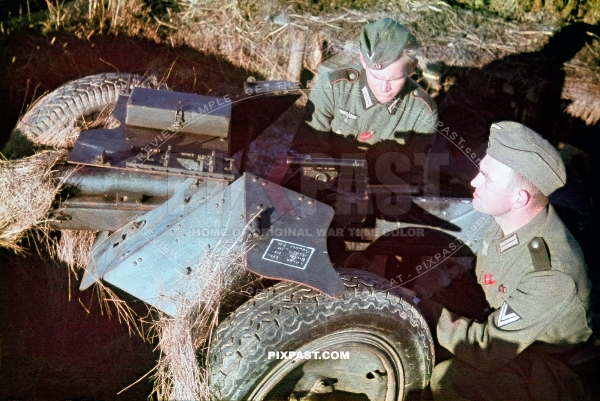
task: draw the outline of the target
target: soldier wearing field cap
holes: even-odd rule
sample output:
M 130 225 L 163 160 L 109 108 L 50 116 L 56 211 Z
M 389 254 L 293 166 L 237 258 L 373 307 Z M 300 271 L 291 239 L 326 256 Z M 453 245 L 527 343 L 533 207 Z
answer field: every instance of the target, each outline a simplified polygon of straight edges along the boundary
M 363 27 L 359 40 L 360 44 L 359 64 L 321 74 L 318 78 L 310 94 L 306 108 L 305 123 L 301 125 L 292 147 L 300 151 L 314 150 L 339 156 L 335 153 L 347 149 L 343 146 L 334 145 L 328 146 L 328 135 L 332 133 L 344 138 L 347 143 L 363 149 L 382 142 L 392 142 L 402 148 L 410 147 L 415 152 L 426 152 L 431 144 L 438 116 L 436 104 L 428 94 L 409 76 L 414 70 L 417 64 L 415 53 L 419 45 L 414 36 L 396 21 L 389 18 L 382 18 Z
M 561 360 L 565 353 L 588 340 L 592 334 L 589 308 L 590 284 L 582 251 L 576 241 L 548 202 L 548 196 L 566 183 L 565 167 L 557 150 L 537 133 L 516 122 L 504 121 L 492 125 L 487 153 L 481 162 L 479 172 L 470 184 L 474 187 L 473 208 L 492 217 L 484 231 L 481 247 L 477 256 L 476 275 L 492 311 L 484 322 L 458 316 L 443 308 L 436 327 L 438 342 L 455 356 L 434 367 L 431 386 L 435 399 L 459 400 L 463 399 L 510 400 L 585 399 L 585 391 L 579 379 Z

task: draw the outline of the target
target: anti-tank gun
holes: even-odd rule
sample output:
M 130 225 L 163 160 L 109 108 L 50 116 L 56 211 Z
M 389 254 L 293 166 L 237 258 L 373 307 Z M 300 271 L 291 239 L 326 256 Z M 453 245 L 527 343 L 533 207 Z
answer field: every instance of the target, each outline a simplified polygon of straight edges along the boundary
M 334 202 L 305 187 L 296 192 L 277 182 L 245 172 L 245 159 L 251 142 L 299 97 L 292 82 L 247 83 L 242 97 L 213 97 L 130 86 L 119 92 L 112 118 L 118 123 L 116 128 L 81 131 L 65 166 L 58 167 L 63 189 L 53 223 L 53 228 L 99 231 L 81 287 L 86 288 L 101 279 L 169 315 L 176 315 L 175 298 L 183 293 L 194 298 L 199 290 L 185 285 L 200 259 L 217 248 L 251 244 L 244 253 L 245 269 L 279 282 L 239 307 L 220 325 L 212 341 L 210 382 L 216 396 L 228 400 L 244 400 L 304 396 L 312 391 L 365 395 L 370 399 L 395 400 L 426 386 L 435 359 L 431 333 L 418 309 L 418 297 L 402 286 L 433 268 L 417 259 L 425 256 L 444 259 L 451 240 L 456 242 L 451 254 L 469 242 L 475 249 L 474 234 L 477 218 L 467 200 L 415 195 L 411 188 L 392 188 L 394 197 L 376 195 L 384 190 L 368 182 L 364 159 L 309 159 L 301 155 L 284 156 L 283 165 L 301 165 L 305 174 L 318 185 L 336 184 Z M 407 210 L 391 219 L 379 212 L 400 207 Z M 268 357 L 279 351 L 294 352 L 295 358 Z M 400 258 L 405 260 L 401 274 L 397 269 Z
M 279 232 L 278 227 L 327 228 L 327 220 L 315 221 L 306 213 L 300 221 L 293 210 L 305 203 L 316 211 L 312 215 L 334 214 L 325 205 L 309 200 L 301 201 L 287 190 L 279 189 L 290 200 L 284 206 L 274 205 L 269 194 L 269 183 L 262 178 L 240 172 L 233 155 L 241 151 L 275 118 L 298 98 L 292 82 L 277 81 L 247 85 L 245 92 L 252 94 L 237 103 L 228 97 L 215 97 L 136 87 L 128 94 L 120 94 L 112 115 L 120 124 L 115 128 L 83 131 L 71 151 L 67 165 L 61 169 L 65 196 L 53 224 L 54 228 L 102 231 L 90 259 L 90 264 L 81 284 L 83 290 L 98 279 L 102 279 L 170 315 L 175 315 L 175 305 L 171 302 L 181 284 L 181 276 L 189 272 L 207 249 L 222 246 L 254 232 Z M 273 278 L 281 278 L 277 266 L 291 253 L 298 254 L 293 262 L 285 262 L 296 266 L 285 279 L 303 282 L 331 295 L 341 295 L 342 284 L 328 259 L 323 236 L 301 244 L 293 244 L 272 238 L 255 241 L 246 255 L 246 266 L 250 271 L 253 263 L 259 263 L 256 273 Z M 256 102 L 268 110 L 255 117 Z M 321 269 L 318 274 L 307 274 L 313 265 Z M 261 91 L 260 87 L 283 89 L 276 92 Z M 172 263 L 165 267 L 164 257 Z M 270 220 L 260 217 L 268 213 Z M 307 275 L 305 280 L 296 271 Z

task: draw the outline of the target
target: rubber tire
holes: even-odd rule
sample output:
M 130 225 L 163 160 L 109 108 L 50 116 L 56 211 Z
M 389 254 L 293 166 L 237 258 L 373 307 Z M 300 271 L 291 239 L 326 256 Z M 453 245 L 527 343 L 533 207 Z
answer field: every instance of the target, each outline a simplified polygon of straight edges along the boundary
M 34 147 L 70 148 L 76 139 L 73 135 L 75 124 L 83 118 L 96 114 L 109 107 L 113 107 L 121 93 L 127 93 L 134 87 L 164 88 L 155 77 L 145 77 L 138 75 L 126 73 L 103 73 L 85 77 L 71 81 L 48 93 L 37 100 L 21 118 L 12 132 L 10 140 L 6 147 L 5 154 L 9 157 L 22 157 L 24 153 L 31 153 Z
M 217 399 L 232 401 L 253 399 L 251 394 L 257 385 L 268 376 L 280 361 L 268 358 L 268 351 L 288 351 L 297 350 L 306 342 L 321 336 L 352 329 L 373 332 L 393 347 L 401 360 L 405 386 L 402 399 L 412 391 L 418 391 L 428 386 L 431 372 L 434 365 L 434 345 L 431 333 L 424 319 L 417 309 L 395 292 L 388 290 L 390 286 L 387 280 L 368 272 L 352 269 L 338 269 L 346 289 L 343 299 L 332 299 L 298 284 L 281 282 L 254 297 L 239 308 L 218 327 L 209 354 L 209 380 L 212 396 Z

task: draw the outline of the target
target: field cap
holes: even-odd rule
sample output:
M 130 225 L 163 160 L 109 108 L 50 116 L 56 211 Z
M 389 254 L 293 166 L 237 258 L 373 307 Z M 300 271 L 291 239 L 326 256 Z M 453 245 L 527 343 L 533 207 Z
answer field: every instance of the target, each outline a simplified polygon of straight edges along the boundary
M 396 21 L 389 18 L 382 18 L 377 21 L 369 23 L 363 26 L 359 40 L 361 52 L 365 62 L 369 68 L 376 69 L 384 69 L 400 57 L 406 45 L 410 42 L 418 45 L 416 38 L 405 28 Z
M 510 121 L 503 121 L 491 125 L 487 154 L 497 160 L 511 168 L 526 178 L 543 193 L 546 197 L 566 183 L 566 170 L 560 155 L 556 148 L 534 131 L 519 123 Z

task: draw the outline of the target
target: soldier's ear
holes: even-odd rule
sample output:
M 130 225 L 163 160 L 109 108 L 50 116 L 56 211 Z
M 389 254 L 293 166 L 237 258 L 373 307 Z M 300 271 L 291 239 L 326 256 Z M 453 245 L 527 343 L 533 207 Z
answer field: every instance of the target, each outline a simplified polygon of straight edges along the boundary
M 516 190 L 514 205 L 515 208 L 521 208 L 526 206 L 530 204 L 532 198 L 530 192 L 523 188 Z
M 406 71 L 407 75 L 411 75 L 414 72 L 418 65 L 418 60 L 413 58 L 407 57 L 406 62 Z

